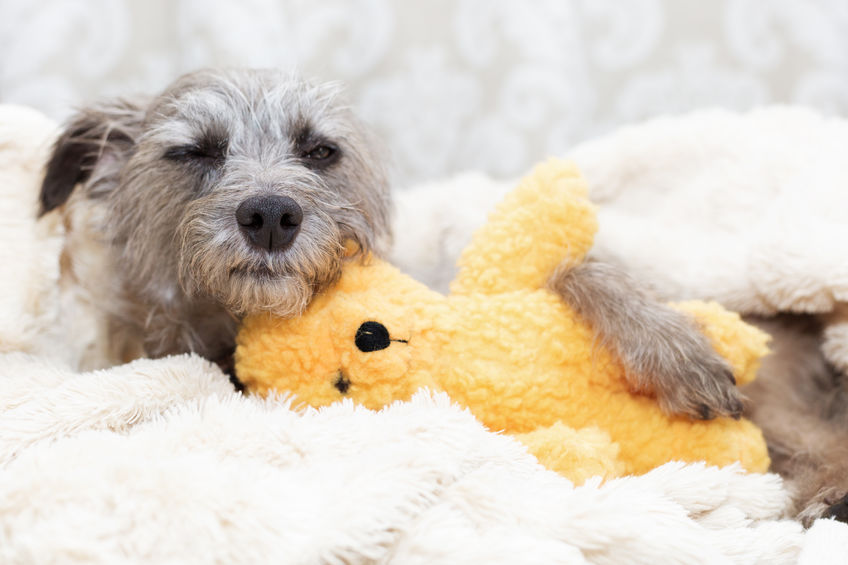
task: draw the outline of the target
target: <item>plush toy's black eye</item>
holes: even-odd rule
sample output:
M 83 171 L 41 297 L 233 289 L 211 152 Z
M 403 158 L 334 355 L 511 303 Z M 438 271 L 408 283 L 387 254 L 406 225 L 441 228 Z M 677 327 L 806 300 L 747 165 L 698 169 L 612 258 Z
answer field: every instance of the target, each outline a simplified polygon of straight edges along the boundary
M 360 351 L 365 352 L 371 352 L 385 349 L 389 347 L 391 342 L 388 330 L 385 326 L 377 322 L 371 321 L 367 321 L 360 325 L 355 336 L 355 344 Z

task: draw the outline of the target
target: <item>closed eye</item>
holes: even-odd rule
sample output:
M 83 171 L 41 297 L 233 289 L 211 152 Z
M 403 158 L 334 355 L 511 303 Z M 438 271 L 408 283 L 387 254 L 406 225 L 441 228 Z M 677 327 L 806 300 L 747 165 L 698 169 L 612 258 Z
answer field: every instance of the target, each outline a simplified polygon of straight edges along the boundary
M 219 166 L 225 162 L 228 145 L 227 139 L 220 139 L 218 140 L 204 140 L 201 142 L 175 146 L 168 148 L 163 155 L 164 159 L 175 162 L 186 163 L 201 164 L 205 166 Z

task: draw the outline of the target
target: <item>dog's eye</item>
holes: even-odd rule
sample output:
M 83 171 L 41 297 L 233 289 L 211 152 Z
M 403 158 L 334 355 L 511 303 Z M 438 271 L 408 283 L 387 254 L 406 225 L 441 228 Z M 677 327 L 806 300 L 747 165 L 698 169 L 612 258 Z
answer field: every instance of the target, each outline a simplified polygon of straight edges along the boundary
M 199 163 L 210 166 L 218 166 L 223 163 L 226 157 L 227 147 L 227 140 L 215 140 L 199 143 L 189 144 L 172 147 L 166 150 L 163 156 L 166 160 L 177 162 L 192 163 Z
M 325 145 L 321 145 L 306 154 L 306 158 L 316 160 L 323 160 L 328 158 L 334 153 L 334 149 L 330 147 Z
M 316 168 L 322 168 L 330 165 L 338 160 L 340 153 L 338 148 L 331 144 L 321 144 L 302 154 L 302 158 L 309 167 Z

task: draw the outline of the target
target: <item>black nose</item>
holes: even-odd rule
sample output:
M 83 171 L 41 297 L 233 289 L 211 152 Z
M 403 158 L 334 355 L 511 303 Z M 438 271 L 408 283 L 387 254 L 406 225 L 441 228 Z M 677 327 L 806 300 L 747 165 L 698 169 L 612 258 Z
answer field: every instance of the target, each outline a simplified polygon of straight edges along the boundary
M 242 202 L 236 210 L 236 219 L 247 240 L 253 245 L 264 250 L 272 251 L 284 249 L 292 243 L 299 231 L 303 216 L 303 210 L 291 197 L 270 195 L 251 197 Z

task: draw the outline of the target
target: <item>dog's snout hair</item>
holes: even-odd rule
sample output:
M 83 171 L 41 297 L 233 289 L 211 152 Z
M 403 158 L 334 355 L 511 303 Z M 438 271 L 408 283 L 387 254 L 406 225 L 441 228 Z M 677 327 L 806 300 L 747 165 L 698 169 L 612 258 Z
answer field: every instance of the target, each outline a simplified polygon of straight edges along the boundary
M 48 166 L 41 195 L 42 214 L 60 208 L 68 225 L 85 223 L 115 269 L 107 275 L 120 278 L 120 296 L 106 296 L 91 289 L 102 300 L 110 300 L 114 320 L 134 327 L 150 356 L 192 350 L 212 357 L 231 346 L 237 317 L 249 312 L 270 311 L 283 315 L 299 314 L 315 293 L 337 278 L 345 258 L 362 252 L 382 253 L 390 240 L 388 185 L 380 153 L 374 149 L 374 142 L 341 99 L 336 86 L 312 85 L 292 75 L 270 70 L 206 70 L 183 76 L 153 99 L 108 101 L 78 112 L 58 141 Z M 244 202 L 266 203 L 247 213 Z
M 371 249 L 373 233 L 362 214 L 342 195 L 332 190 L 321 177 L 300 167 L 276 167 L 277 182 L 264 181 L 249 172 L 250 166 L 223 175 L 218 189 L 189 203 L 177 231 L 181 242 L 179 250 L 180 282 L 189 295 L 212 296 L 237 314 L 269 309 L 281 315 L 295 315 L 305 308 L 315 291 L 334 281 L 339 274 L 344 257 L 346 241 L 353 241 L 358 249 Z M 245 202 L 254 198 L 267 199 L 275 197 L 286 198 L 295 203 L 302 212 L 297 234 L 284 249 L 266 249 L 244 236 L 244 228 L 238 221 L 238 209 Z

